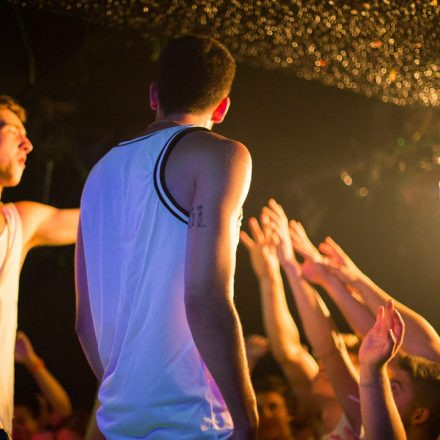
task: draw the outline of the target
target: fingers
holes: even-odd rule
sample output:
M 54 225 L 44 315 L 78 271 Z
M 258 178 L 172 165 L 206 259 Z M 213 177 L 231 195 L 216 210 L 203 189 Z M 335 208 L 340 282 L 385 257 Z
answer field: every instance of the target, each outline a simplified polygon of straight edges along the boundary
M 335 251 L 342 256 L 345 256 L 345 254 L 342 248 L 329 236 L 328 235 L 325 239 L 325 243 L 334 249 L 334 251 Z
M 283 226 L 283 221 L 287 221 L 288 220 L 280 216 L 277 212 L 266 206 L 265 205 L 262 209 L 262 218 L 266 224 L 270 224 L 273 228 L 277 229 Z
M 398 310 L 394 310 L 393 319 L 393 331 L 396 341 L 396 353 L 399 349 L 403 342 L 405 330 L 405 325 L 402 317 Z
M 384 310 L 384 317 L 385 325 L 387 329 L 392 329 L 393 325 L 393 319 L 395 308 L 394 310 L 394 305 L 392 300 L 390 300 L 386 302 Z
M 321 252 L 326 255 L 330 257 L 335 256 L 336 254 L 334 250 L 331 246 L 324 242 L 321 242 L 318 247 Z
M 286 217 L 284 210 L 280 204 L 276 202 L 277 201 L 273 198 L 270 198 L 268 202 L 268 206 L 276 212 L 281 217 Z
M 240 231 L 240 240 L 248 250 L 251 250 L 255 244 L 254 242 L 245 231 Z
M 379 306 L 378 309 L 375 323 L 373 327 L 373 329 L 377 330 L 381 330 L 383 328 L 384 320 L 384 315 L 385 311 L 383 306 Z
M 259 224 L 257 219 L 255 217 L 251 217 L 249 220 L 249 226 L 251 233 L 253 239 L 256 243 L 261 244 L 264 242 L 264 235 L 262 230 Z

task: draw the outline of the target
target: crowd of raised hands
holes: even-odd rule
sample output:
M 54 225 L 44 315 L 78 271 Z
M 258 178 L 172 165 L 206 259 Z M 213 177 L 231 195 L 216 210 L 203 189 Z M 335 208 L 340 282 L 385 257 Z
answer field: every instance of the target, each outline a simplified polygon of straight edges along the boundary
M 261 212 L 260 219 L 250 218 L 248 233 L 243 230 L 240 234 L 241 242 L 249 252 L 250 260 L 259 284 L 264 328 L 267 336 L 251 335 L 246 340 L 246 352 L 250 371 L 255 371 L 254 382 L 260 420 L 258 440 L 403 440 L 440 439 L 440 338 L 435 329 L 421 315 L 390 296 L 361 271 L 347 254 L 332 238 L 328 237 L 316 247 L 310 240 L 302 224 L 294 220 L 289 221 L 281 205 L 271 198 Z M 17 333 L 15 360 L 24 365 L 40 389 L 35 409 L 27 402 L 16 399 L 14 426 L 14 440 L 42 439 L 77 440 L 82 438 L 102 439 L 95 425 L 89 423 L 87 435 L 88 414 L 77 414 L 72 408 L 68 395 L 35 352 L 27 336 L 21 332 Z M 279 366 L 283 377 L 262 377 L 257 374 L 257 363 L 270 352 Z M 352 333 L 340 333 L 326 303 L 320 295 L 323 291 L 334 304 L 352 329 Z M 295 322 L 288 305 L 282 273 L 289 285 L 299 322 Z M 301 339 L 298 325 L 302 326 L 305 341 Z
M 302 224 L 294 220 L 289 221 L 281 205 L 271 198 L 261 212 L 260 219 L 249 219 L 249 233 L 241 232 L 241 241 L 249 252 L 251 263 L 259 282 L 264 326 L 267 337 L 255 336 L 248 338 L 246 346 L 250 370 L 269 351 L 280 366 L 295 404 L 287 405 L 287 394 L 276 387 L 255 387 L 260 415 L 259 439 L 326 439 L 341 440 L 364 439 L 372 440 L 437 439 L 440 434 L 440 338 L 436 331 L 421 315 L 390 296 L 363 273 L 346 253 L 332 238 L 328 237 L 316 247 L 309 239 Z M 343 334 L 339 332 L 325 303 L 319 294 L 324 290 L 331 301 L 337 306 L 352 330 L 353 334 Z M 287 279 L 311 354 L 301 339 L 297 325 L 290 312 L 286 298 L 281 270 Z M 275 398 L 278 394 L 280 398 L 269 406 L 270 397 Z

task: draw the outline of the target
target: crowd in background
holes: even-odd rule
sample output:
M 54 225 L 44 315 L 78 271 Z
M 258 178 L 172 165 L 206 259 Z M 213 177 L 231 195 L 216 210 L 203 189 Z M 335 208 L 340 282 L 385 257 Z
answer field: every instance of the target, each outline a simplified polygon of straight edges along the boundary
M 329 236 L 316 247 L 309 239 L 302 224 L 294 220 L 288 220 L 281 205 L 271 199 L 263 209 L 259 220 L 249 219 L 249 233 L 241 231 L 241 242 L 247 248 L 254 271 L 259 283 L 265 336 L 253 335 L 246 337 L 246 349 L 249 368 L 252 372 L 259 361 L 270 353 L 279 365 L 283 375 L 255 376 L 254 383 L 260 420 L 258 438 L 263 440 L 314 439 L 350 440 L 355 439 L 437 439 L 440 434 L 440 338 L 434 328 L 419 314 L 391 297 L 363 273 L 337 243 Z M 84 411 L 74 411 L 67 394 L 34 351 L 27 336 L 19 331 L 16 342 L 15 360 L 24 365 L 37 383 L 39 390 L 37 395 L 15 396 L 14 439 L 69 439 L 100 438 L 92 417 Z M 324 290 L 343 314 L 353 333 L 340 333 L 316 286 Z M 287 279 L 307 340 L 302 341 L 297 325 L 289 310 L 281 271 Z

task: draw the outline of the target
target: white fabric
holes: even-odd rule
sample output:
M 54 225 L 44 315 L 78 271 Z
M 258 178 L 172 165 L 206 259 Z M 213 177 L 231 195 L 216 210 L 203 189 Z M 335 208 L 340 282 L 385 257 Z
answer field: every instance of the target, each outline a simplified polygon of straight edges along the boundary
M 98 396 L 101 405 L 97 413 L 98 426 L 107 439 L 228 439 L 232 432 L 232 423 L 219 390 L 196 349 L 186 318 L 184 303 L 184 267 L 188 216 L 166 196 L 166 190 L 160 183 L 160 166 L 155 170 L 156 161 L 161 166 L 169 139 L 187 127 L 172 127 L 138 139 L 120 144 L 104 156 L 90 173 L 83 192 L 81 204 L 81 219 L 90 303 L 100 359 L 104 368 L 104 374 Z
M 14 355 L 17 324 L 17 308 L 20 266 L 23 241 L 21 220 L 17 210 L 13 204 L 7 204 L 0 207 L 6 220 L 6 225 L 0 236 L 0 427 L 10 432 L 12 432 L 14 378 Z
M 334 429 L 330 433 L 322 435 L 320 438 L 322 440 L 331 440 L 334 438 L 331 436 L 337 435 L 344 439 L 346 438 L 346 435 L 345 428 L 347 428 L 354 432 L 353 428 L 352 428 L 350 423 L 344 413 L 343 412 L 337 424 Z M 361 428 L 361 432 L 359 436 L 359 440 L 363 440 L 365 438 L 364 435 L 364 431 L 362 426 Z

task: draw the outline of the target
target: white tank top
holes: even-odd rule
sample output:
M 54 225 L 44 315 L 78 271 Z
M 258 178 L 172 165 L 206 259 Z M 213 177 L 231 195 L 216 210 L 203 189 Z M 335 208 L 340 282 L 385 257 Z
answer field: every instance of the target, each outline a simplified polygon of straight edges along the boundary
M 17 322 L 17 308 L 19 280 L 23 243 L 21 219 L 14 204 L 7 204 L 0 207 L 6 221 L 6 225 L 0 236 L 0 427 L 10 432 L 12 431 L 14 380 L 14 357 Z
M 197 127 L 179 126 L 165 129 L 146 136 L 122 143 L 104 156 L 92 170 L 85 185 L 81 202 L 81 220 L 90 302 L 100 359 L 104 369 L 104 373 L 98 396 L 101 405 L 97 413 L 98 426 L 107 439 L 227 439 L 232 433 L 232 422 L 221 394 L 195 346 L 187 321 L 184 303 L 184 271 L 188 215 L 173 199 L 165 185 L 164 172 L 168 156 L 178 139 L 189 131 L 202 129 Z

